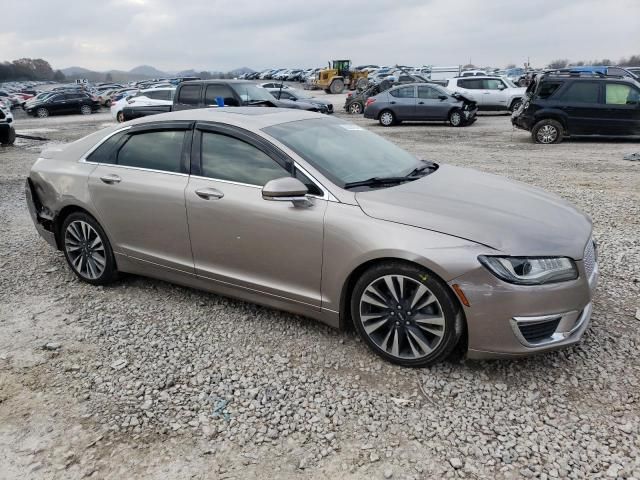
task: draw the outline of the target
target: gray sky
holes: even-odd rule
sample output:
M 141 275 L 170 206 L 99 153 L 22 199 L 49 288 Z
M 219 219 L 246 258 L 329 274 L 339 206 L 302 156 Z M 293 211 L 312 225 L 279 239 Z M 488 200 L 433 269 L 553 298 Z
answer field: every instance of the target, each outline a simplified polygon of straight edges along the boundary
M 544 66 L 553 59 L 564 58 L 575 60 L 608 57 L 615 61 L 621 57 L 640 53 L 640 0 L 346 0 L 335 2 L 279 0 L 2 0 L 3 21 L 0 30 L 0 60 L 11 60 L 22 57 L 45 58 L 56 68 L 79 66 L 96 70 L 129 69 L 143 63 L 164 70 L 194 68 L 200 70 L 227 70 L 243 66 L 260 69 L 272 66 L 293 67 L 319 66 L 334 58 L 350 58 L 357 64 L 458 65 L 471 61 L 477 65 L 503 66 L 509 63 L 522 64 L 529 55 L 533 66 Z

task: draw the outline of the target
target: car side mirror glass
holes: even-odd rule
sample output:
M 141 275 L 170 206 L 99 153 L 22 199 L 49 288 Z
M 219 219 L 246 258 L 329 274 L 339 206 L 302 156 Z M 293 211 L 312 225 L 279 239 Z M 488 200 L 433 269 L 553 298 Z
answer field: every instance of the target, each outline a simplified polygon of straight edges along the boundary
M 439 95 L 439 97 L 438 98 L 443 101 L 447 99 L 449 97 L 445 95 Z
M 262 189 L 262 196 L 264 200 L 275 201 L 293 202 L 297 206 L 309 205 L 310 201 L 307 197 L 308 189 L 301 181 L 293 177 L 283 177 L 268 181 Z

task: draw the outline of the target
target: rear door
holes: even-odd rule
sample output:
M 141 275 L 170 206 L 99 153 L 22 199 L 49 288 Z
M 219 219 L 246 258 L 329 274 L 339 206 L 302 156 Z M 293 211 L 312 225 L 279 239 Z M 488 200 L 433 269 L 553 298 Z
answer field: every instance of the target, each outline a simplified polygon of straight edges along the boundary
M 445 95 L 444 93 L 433 87 L 428 85 L 419 85 L 417 88 L 417 101 L 415 118 L 421 120 L 446 120 L 448 117 L 449 103 L 439 97 Z
M 604 101 L 605 105 L 603 112 L 603 127 L 608 135 L 640 135 L 640 89 L 627 83 L 611 81 L 605 83 Z
M 557 99 L 557 105 L 566 115 L 567 128 L 570 134 L 581 135 L 606 134 L 603 119 L 606 107 L 603 101 L 602 94 L 603 82 L 575 80 L 566 85 L 552 98 Z
M 415 118 L 415 113 L 417 100 L 416 95 L 416 87 L 412 85 L 410 86 L 405 86 L 396 88 L 389 90 L 389 102 L 398 120 L 410 120 Z
M 165 267 L 193 273 L 193 262 L 189 240 L 184 195 L 188 181 L 189 153 L 191 138 L 191 122 L 158 122 L 128 129 L 112 140 L 110 150 L 106 152 L 94 151 L 85 161 L 97 163 L 97 167 L 89 177 L 89 188 L 91 199 L 110 238 L 115 252 L 143 262 L 148 262 Z

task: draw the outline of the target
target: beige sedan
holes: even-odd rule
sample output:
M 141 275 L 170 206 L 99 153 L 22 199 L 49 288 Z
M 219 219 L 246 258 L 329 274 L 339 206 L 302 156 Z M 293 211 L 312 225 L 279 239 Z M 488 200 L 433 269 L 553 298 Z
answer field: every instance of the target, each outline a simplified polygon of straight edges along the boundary
M 407 366 L 424 366 L 444 359 L 460 344 L 471 358 L 526 355 L 577 343 L 588 325 L 598 273 L 590 219 L 562 199 L 526 185 L 476 171 L 422 161 L 371 132 L 341 120 L 303 111 L 250 107 L 191 110 L 148 117 L 103 130 L 59 149 L 44 152 L 34 165 L 27 181 L 27 198 L 33 221 L 40 234 L 53 246 L 63 251 L 70 267 L 80 279 L 92 284 L 106 284 L 125 272 L 157 278 L 309 316 L 339 329 L 352 324 L 372 350 L 387 360 Z

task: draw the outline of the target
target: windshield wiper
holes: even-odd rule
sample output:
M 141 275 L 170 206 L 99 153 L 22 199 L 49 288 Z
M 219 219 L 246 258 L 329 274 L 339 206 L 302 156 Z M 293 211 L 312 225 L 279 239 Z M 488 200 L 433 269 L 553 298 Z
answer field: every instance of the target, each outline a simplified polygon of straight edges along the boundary
M 421 165 L 418 166 L 406 175 L 406 177 L 411 177 L 416 176 L 426 171 L 426 170 L 430 170 L 435 171 L 438 167 L 438 165 L 432 162 L 424 160 L 421 160 Z M 430 173 L 432 172 L 427 172 Z
M 421 177 L 415 176 L 402 176 L 400 177 L 373 177 L 365 180 L 359 181 L 349 182 L 345 183 L 344 188 L 346 189 L 358 187 L 363 186 L 371 186 L 386 185 L 397 184 L 405 182 L 414 180 Z

